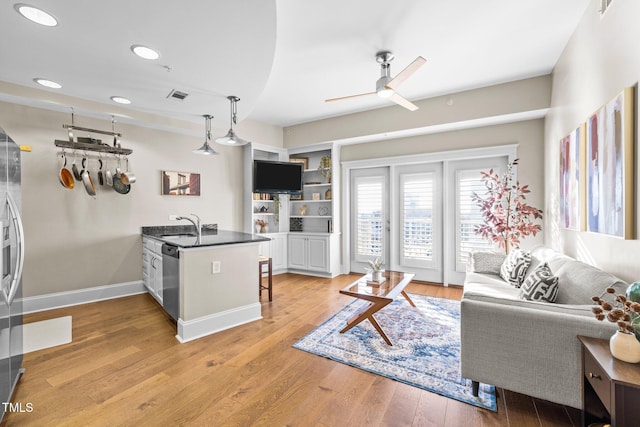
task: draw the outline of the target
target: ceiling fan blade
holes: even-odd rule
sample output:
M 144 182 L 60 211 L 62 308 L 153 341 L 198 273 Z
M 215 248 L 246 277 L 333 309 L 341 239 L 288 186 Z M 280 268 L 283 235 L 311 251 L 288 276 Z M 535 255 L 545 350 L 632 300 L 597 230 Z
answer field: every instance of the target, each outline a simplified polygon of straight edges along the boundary
M 419 107 L 396 93 L 395 93 L 390 97 L 388 99 L 405 108 L 411 111 L 415 111 L 415 110 L 419 109 Z
M 421 56 L 418 56 L 415 60 L 393 78 L 386 86 L 390 88 L 395 90 L 409 77 L 423 65 L 427 60 Z
M 325 102 L 331 102 L 357 98 L 370 96 L 371 95 L 376 95 L 376 92 L 368 92 L 370 93 L 365 93 L 354 95 L 336 98 L 326 99 Z

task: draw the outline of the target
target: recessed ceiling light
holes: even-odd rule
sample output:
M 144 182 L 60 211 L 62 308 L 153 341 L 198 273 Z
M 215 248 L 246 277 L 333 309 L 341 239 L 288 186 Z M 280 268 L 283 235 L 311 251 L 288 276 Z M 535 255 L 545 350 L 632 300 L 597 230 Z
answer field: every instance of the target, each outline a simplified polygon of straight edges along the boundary
M 34 81 L 39 84 L 46 87 L 55 89 L 59 89 L 62 88 L 62 85 L 56 82 L 47 79 L 39 78 L 35 78 Z
M 112 96 L 110 99 L 114 102 L 121 104 L 131 104 L 131 102 L 129 99 L 119 96 Z
M 52 27 L 58 25 L 58 20 L 52 15 L 42 10 L 26 4 L 18 3 L 14 5 L 14 9 L 24 17 L 32 21 L 41 25 Z
M 152 49 L 148 47 L 141 45 L 133 45 L 132 47 L 131 45 L 131 50 L 138 56 L 142 58 L 151 60 L 155 60 L 159 58 L 159 53 Z

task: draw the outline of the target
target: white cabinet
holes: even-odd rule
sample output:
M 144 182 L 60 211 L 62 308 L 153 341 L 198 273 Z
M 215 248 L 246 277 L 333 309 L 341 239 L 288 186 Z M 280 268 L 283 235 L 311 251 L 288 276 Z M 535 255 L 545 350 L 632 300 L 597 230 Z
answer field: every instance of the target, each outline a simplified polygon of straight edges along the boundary
M 287 267 L 287 233 L 280 233 L 276 234 L 271 234 L 263 236 L 272 239 L 268 242 L 261 242 L 259 245 L 259 255 L 273 258 L 272 259 L 272 268 L 274 272 L 282 271 L 286 271 Z
M 288 237 L 288 267 L 291 269 L 303 270 L 311 272 L 326 273 L 330 273 L 331 269 L 330 256 L 330 235 L 325 236 L 321 235 L 291 233 Z
M 286 270 L 287 266 L 287 236 L 286 232 L 281 234 L 277 234 L 272 236 L 271 245 L 270 250 L 271 248 L 272 265 L 273 271 Z
M 163 287 L 162 251 L 162 242 L 156 240 L 148 237 L 143 237 L 143 284 L 150 294 L 162 305 Z

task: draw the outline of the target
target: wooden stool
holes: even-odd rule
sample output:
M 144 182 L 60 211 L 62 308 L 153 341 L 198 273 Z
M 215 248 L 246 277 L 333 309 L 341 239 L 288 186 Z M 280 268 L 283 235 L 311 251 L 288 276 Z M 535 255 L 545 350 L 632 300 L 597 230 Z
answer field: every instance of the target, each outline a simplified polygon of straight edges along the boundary
M 262 290 L 268 290 L 269 301 L 272 301 L 272 258 L 268 257 L 260 256 L 259 259 L 259 295 L 261 296 Z M 268 285 L 264 287 L 263 282 L 264 274 L 267 274 Z M 267 271 L 264 271 L 263 266 L 267 266 Z

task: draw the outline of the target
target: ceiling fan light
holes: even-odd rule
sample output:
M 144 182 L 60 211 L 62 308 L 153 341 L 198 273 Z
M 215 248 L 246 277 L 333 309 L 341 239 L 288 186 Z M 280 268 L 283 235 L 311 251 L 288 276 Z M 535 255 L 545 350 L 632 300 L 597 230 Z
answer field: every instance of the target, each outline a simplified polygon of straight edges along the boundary
M 32 6 L 25 4 L 18 3 L 14 5 L 15 10 L 21 15 L 25 18 L 31 21 L 41 25 L 50 27 L 57 26 L 58 22 L 56 18 L 52 15 L 42 10 Z
M 393 89 L 387 88 L 378 89 L 376 93 L 378 97 L 383 98 L 387 98 L 391 97 L 394 93 Z

